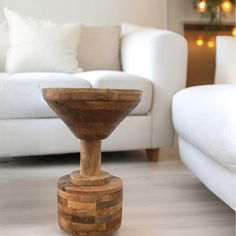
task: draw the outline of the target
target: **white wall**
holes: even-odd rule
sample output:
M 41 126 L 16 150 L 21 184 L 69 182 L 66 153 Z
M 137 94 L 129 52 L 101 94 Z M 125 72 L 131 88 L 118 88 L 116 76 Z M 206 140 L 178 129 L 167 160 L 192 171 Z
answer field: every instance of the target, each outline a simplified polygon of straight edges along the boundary
M 116 24 L 126 22 L 160 28 L 164 28 L 166 23 L 166 0 L 0 0 L 0 18 L 3 18 L 3 8 L 6 6 L 27 15 L 43 19 L 53 20 L 59 22 L 78 21 L 85 24 Z
M 168 0 L 168 29 L 182 34 L 183 32 L 183 27 L 182 18 L 184 18 L 187 13 L 187 6 L 185 6 L 189 3 L 186 4 L 187 1 L 185 0 L 177 0 L 179 1 L 173 0 Z

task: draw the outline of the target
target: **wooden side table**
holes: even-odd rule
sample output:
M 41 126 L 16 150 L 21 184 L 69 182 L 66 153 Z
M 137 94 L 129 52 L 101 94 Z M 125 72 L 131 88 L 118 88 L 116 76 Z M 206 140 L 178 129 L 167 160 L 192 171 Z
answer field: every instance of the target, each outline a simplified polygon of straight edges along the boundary
M 48 89 L 43 89 L 43 94 L 44 98 L 49 105 L 65 123 L 80 141 L 80 171 L 76 171 L 59 179 L 58 184 L 58 213 L 59 225 L 61 229 L 74 236 L 102 236 L 109 235 L 118 229 L 121 225 L 122 213 L 122 179 L 111 175 L 107 172 L 101 170 L 101 140 L 107 138 L 117 126 L 126 116 L 139 102 L 141 98 L 141 91 L 137 90 L 90 89 L 67 89 L 50 88 Z

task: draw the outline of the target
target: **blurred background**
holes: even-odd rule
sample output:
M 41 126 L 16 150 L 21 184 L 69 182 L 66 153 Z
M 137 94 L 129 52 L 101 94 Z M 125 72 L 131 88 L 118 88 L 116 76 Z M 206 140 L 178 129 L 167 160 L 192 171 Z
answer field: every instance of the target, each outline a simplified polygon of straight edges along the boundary
M 59 0 L 19 0 L 0 0 L 0 18 L 4 19 L 3 10 L 5 6 L 29 16 L 61 22 L 77 21 L 84 24 L 97 24 L 95 25 L 119 24 L 124 22 L 164 29 L 168 29 L 184 35 L 188 42 L 189 48 L 188 75 L 187 86 L 210 84 L 214 83 L 216 35 L 236 35 L 235 20 L 235 0 Z

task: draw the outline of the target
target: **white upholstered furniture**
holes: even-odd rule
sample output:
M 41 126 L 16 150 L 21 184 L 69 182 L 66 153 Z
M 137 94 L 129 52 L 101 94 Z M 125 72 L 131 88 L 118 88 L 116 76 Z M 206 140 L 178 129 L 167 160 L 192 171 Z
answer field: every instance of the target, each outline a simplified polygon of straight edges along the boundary
M 179 149 L 181 158 L 183 161 L 208 188 L 232 208 L 236 211 L 236 79 L 235 74 L 236 68 L 235 64 L 236 52 L 236 38 L 222 36 L 217 38 L 217 53 L 216 62 L 217 66 L 216 73 L 216 81 L 217 85 L 199 86 L 186 89 L 176 94 L 173 100 L 173 118 L 175 127 L 179 135 Z M 229 84 L 221 84 L 223 83 L 231 83 Z
M 4 72 L 0 73 L 0 157 L 53 154 L 79 152 L 78 142 L 71 132 L 65 126 L 61 120 L 52 112 L 44 101 L 41 94 L 41 88 L 48 87 L 112 88 L 127 89 L 141 89 L 143 93 L 142 101 L 134 111 L 128 116 L 108 139 L 104 141 L 103 151 L 113 151 L 143 149 L 151 149 L 150 156 L 155 153 L 158 148 L 172 145 L 174 140 L 174 132 L 171 117 L 171 105 L 173 94 L 185 87 L 186 75 L 187 49 L 185 40 L 181 36 L 169 31 L 147 28 L 138 27 L 129 25 L 123 25 L 121 37 L 120 54 L 121 67 L 120 71 L 111 70 L 105 67 L 96 69 L 93 64 L 93 71 L 89 71 L 75 74 L 51 73 L 22 73 L 11 75 Z
M 218 36 L 217 39 L 216 61 L 215 82 L 217 84 L 236 84 L 236 37 L 230 36 Z

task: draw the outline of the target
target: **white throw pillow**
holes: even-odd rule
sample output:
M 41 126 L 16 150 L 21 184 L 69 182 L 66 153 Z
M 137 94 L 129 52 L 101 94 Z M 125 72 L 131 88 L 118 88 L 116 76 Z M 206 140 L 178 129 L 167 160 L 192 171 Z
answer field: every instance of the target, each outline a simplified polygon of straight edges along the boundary
M 78 54 L 78 58 L 80 65 L 83 69 L 87 71 L 92 70 L 121 70 L 120 55 L 120 43 L 121 27 L 116 25 L 112 26 L 82 26 L 80 39 L 79 43 Z
M 7 52 L 9 45 L 9 40 L 8 25 L 6 21 L 2 22 L 0 22 L 0 72 L 5 72 L 6 58 Z
M 9 25 L 10 47 L 7 56 L 6 71 L 10 73 L 27 72 L 59 72 L 72 73 L 78 71 L 79 67 L 77 59 L 77 54 L 80 30 L 80 25 L 74 23 L 62 25 L 58 25 L 52 22 L 39 20 L 23 16 L 9 9 L 5 9 L 5 15 Z

